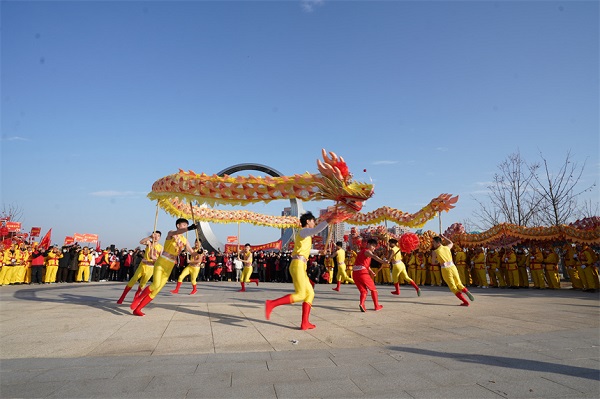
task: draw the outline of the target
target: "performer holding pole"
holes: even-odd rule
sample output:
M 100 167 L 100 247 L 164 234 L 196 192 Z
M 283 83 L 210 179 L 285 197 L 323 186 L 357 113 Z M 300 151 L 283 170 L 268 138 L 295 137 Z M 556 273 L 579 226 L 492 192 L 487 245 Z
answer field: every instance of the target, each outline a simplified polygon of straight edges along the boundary
M 272 310 L 278 306 L 302 301 L 302 319 L 300 329 L 306 330 L 315 328 L 315 325 L 309 322 L 310 313 L 314 296 L 314 291 L 307 275 L 307 263 L 312 245 L 312 236 L 320 232 L 326 228 L 328 224 L 327 219 L 315 226 L 316 220 L 314 216 L 310 211 L 300 216 L 300 223 L 302 228 L 295 234 L 294 241 L 294 246 L 291 263 L 289 267 L 289 272 L 292 278 L 295 292 L 274 300 L 267 300 L 265 304 L 265 317 L 269 321 Z
M 441 273 L 444 280 L 452 292 L 462 301 L 461 306 L 469 306 L 469 302 L 464 298 L 463 293 L 467 295 L 471 301 L 474 301 L 474 297 L 462 283 L 456 267 L 453 262 L 451 251 L 453 244 L 449 239 L 442 235 L 438 237 L 434 237 L 432 242 L 433 250 L 432 258 L 437 259 L 441 267 Z M 449 245 L 443 245 L 443 238 L 447 241 Z
M 154 265 L 153 282 L 149 287 L 146 287 L 139 297 L 134 300 L 131 306 L 134 315 L 140 316 L 144 316 L 142 309 L 154 299 L 167 282 L 179 254 L 184 248 L 190 253 L 194 252 L 183 233 L 196 229 L 195 225 L 189 226 L 188 219 L 180 218 L 175 221 L 176 230 L 169 231 L 166 238 L 164 249 L 162 253 Z

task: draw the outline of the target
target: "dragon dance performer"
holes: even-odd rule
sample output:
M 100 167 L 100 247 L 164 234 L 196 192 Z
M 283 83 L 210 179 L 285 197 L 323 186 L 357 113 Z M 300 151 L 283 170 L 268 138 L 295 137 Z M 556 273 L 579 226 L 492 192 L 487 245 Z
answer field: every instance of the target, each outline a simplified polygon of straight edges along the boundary
M 132 277 L 124 289 L 120 298 L 117 302 L 117 304 L 122 304 L 127 294 L 133 287 L 135 283 L 139 281 L 138 289 L 134 296 L 134 300 L 138 297 L 152 276 L 154 268 L 154 264 L 163 251 L 163 247 L 159 242 L 161 236 L 161 232 L 157 230 L 150 237 L 146 237 L 140 240 L 140 244 L 146 246 L 142 261 Z
M 190 275 L 190 281 L 192 285 L 192 290 L 189 295 L 193 295 L 197 293 L 197 281 L 196 281 L 200 271 L 201 265 L 204 259 L 204 253 L 200 241 L 196 241 L 194 248 L 194 252 L 191 253 L 188 265 L 184 268 L 179 277 L 176 288 L 170 292 L 174 294 L 178 294 L 183 281 L 186 276 Z
M 433 250 L 433 257 L 436 258 L 440 265 L 442 276 L 451 291 L 462 301 L 461 306 L 469 306 L 469 302 L 464 298 L 463 293 L 467 295 L 471 301 L 474 301 L 474 297 L 461 282 L 457 269 L 453 262 L 451 251 L 453 244 L 449 239 L 442 235 L 441 237 L 434 237 L 432 242 Z M 448 245 L 442 245 L 442 239 L 448 240 Z
M 188 219 L 178 218 L 175 224 L 177 229 L 168 232 L 163 251 L 160 256 L 154 264 L 153 281 L 151 285 L 145 288 L 142 292 L 132 303 L 130 307 L 133 311 L 133 315 L 144 316 L 142 309 L 150 302 L 154 299 L 167 282 L 178 256 L 184 248 L 190 253 L 193 251 L 183 233 L 196 229 L 196 224 L 189 225 Z
M 354 280 L 347 275 L 346 271 L 345 256 L 345 252 L 343 249 L 343 245 L 341 241 L 336 242 L 337 249 L 335 253 L 335 258 L 337 265 L 337 286 L 331 290 L 340 291 L 340 287 L 342 282 L 346 283 L 346 282 L 354 284 Z
M 242 252 L 242 258 L 240 258 L 240 254 L 238 252 L 238 259 L 242 261 L 243 265 L 243 269 L 242 274 L 240 280 L 241 288 L 238 292 L 246 292 L 245 284 L 250 282 L 254 282 L 258 287 L 259 279 L 250 279 L 253 269 L 253 256 L 251 250 L 251 245 L 247 242 L 244 247 L 244 252 Z
M 292 259 L 289 270 L 294 286 L 295 292 L 274 300 L 267 300 L 265 304 L 265 316 L 269 321 L 272 310 L 276 307 L 282 305 L 291 304 L 299 301 L 303 301 L 302 308 L 302 320 L 300 330 L 306 330 L 315 328 L 315 325 L 309 322 L 310 313 L 314 296 L 314 291 L 307 275 L 307 263 L 312 245 L 312 236 L 324 230 L 328 226 L 328 221 L 324 220 L 315 226 L 316 220 L 314 216 L 310 211 L 300 216 L 300 223 L 302 228 L 295 234 L 294 241 L 294 247 L 292 255 Z
M 378 293 L 371 275 L 374 278 L 376 274 L 370 269 L 371 258 L 382 264 L 386 262 L 374 253 L 374 251 L 377 246 L 377 240 L 372 238 L 367 241 L 365 248 L 361 249 L 356 258 L 352 273 L 355 284 L 360 294 L 360 299 L 359 308 L 362 312 L 366 312 L 365 302 L 367 294 L 367 290 L 371 291 L 371 295 L 374 305 L 374 310 L 376 311 L 380 310 L 384 307 L 378 303 Z
M 400 290 L 399 277 L 402 276 L 404 280 L 410 283 L 416 291 L 417 295 L 421 297 L 421 292 L 419 288 L 415 283 L 409 276 L 406 270 L 405 265 L 402 260 L 402 254 L 400 248 L 398 248 L 398 240 L 394 239 L 390 239 L 389 242 L 391 252 L 389 261 L 392 265 L 392 277 L 393 283 L 395 287 L 395 291 L 390 292 L 394 295 L 400 295 Z

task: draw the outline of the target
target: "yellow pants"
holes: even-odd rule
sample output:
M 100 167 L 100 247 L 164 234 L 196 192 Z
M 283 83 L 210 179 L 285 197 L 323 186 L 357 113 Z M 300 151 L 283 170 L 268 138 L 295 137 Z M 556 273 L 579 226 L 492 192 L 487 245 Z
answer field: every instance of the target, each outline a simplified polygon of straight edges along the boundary
M 456 266 L 451 266 L 447 267 L 441 267 L 441 274 L 443 278 L 451 292 L 455 294 L 463 291 L 465 287 L 461 282 Z
M 508 276 L 508 285 L 512 287 L 517 287 L 520 285 L 519 282 L 520 278 L 518 269 L 513 269 L 515 270 L 507 270 Z
M 247 267 L 244 267 L 242 273 L 240 280 L 240 282 L 247 283 L 251 282 L 250 281 L 250 278 L 252 274 L 253 270 L 253 267 L 251 266 Z
M 409 278 L 414 281 L 416 281 L 416 268 L 414 267 L 410 267 L 409 265 L 408 272 Z
M 583 289 L 596 289 L 596 283 L 594 274 L 591 266 L 587 265 L 589 266 L 579 266 L 578 268 L 579 276 L 580 276 L 583 287 Z
M 12 273 L 12 266 L 10 266 L 4 265 L 0 271 L 0 285 L 5 285 L 10 283 L 10 278 L 6 278 Z
M 526 267 L 520 267 L 518 268 L 519 274 L 519 286 L 522 287 L 529 287 L 529 279 Z
M 153 300 L 157 295 L 167 283 L 170 275 L 174 266 L 174 262 L 170 260 L 163 257 L 159 257 L 154 266 L 153 277 L 153 281 L 149 288 L 151 292 L 149 295 Z
M 481 287 L 489 287 L 489 285 L 487 279 L 487 275 L 486 270 L 485 268 L 481 268 L 479 269 L 475 269 L 475 271 L 477 278 L 478 285 Z
M 346 265 L 344 264 L 338 264 L 337 269 L 337 281 L 341 282 L 342 283 L 347 283 L 354 284 L 354 280 L 347 275 L 346 270 Z
M 569 266 L 566 268 L 573 288 L 577 289 L 581 289 L 582 288 L 582 284 L 577 268 Z
M 197 284 L 196 282 L 198 275 L 200 271 L 200 267 L 186 266 L 180 275 L 178 279 L 178 282 L 183 282 L 184 278 L 189 275 L 190 275 L 190 280 L 192 285 L 194 286 Z
M 58 266 L 47 266 L 46 268 L 46 272 L 44 278 L 44 282 L 47 283 L 53 283 L 55 282 L 58 269 Z
M 430 271 L 431 275 L 431 285 L 434 286 L 441 286 L 441 274 L 439 270 L 432 270 Z
M 415 281 L 411 279 L 406 271 L 406 270 L 405 266 L 403 262 L 398 262 L 400 263 L 393 264 L 392 271 L 392 281 L 394 284 L 399 283 L 400 276 L 401 277 L 407 282 Z
M 385 267 L 380 268 L 379 274 L 381 275 L 380 282 L 385 283 L 390 283 L 391 281 L 391 277 L 389 265 L 388 267 L 383 266 Z
M 426 278 L 426 269 L 420 268 L 419 267 L 416 271 L 416 283 L 417 285 L 421 285 L 425 284 Z
M 458 265 L 456 266 L 459 274 L 460 279 L 462 284 L 465 285 L 467 284 L 467 279 L 466 266 L 464 265 Z
M 85 281 L 85 282 L 89 281 L 89 265 L 84 265 L 86 266 L 79 266 L 77 275 L 76 280 L 78 282 L 80 282 Z M 82 279 L 83 276 L 83 281 Z
M 549 287 L 555 289 L 559 289 L 560 287 L 560 280 L 558 272 L 553 266 L 546 268 L 546 274 L 548 281 Z
M 143 289 L 152 276 L 153 275 L 154 267 L 153 265 L 148 265 L 141 263 L 136 270 L 134 274 L 127 284 L 128 287 L 132 288 L 139 279 L 139 288 Z
M 546 287 L 544 276 L 544 270 L 542 269 L 538 269 L 534 270 L 531 270 L 533 280 L 533 284 L 535 288 L 545 289 Z
M 13 269 L 11 275 L 10 282 L 11 284 L 20 283 L 24 282 L 25 274 L 25 269 L 23 265 L 16 265 L 11 268 Z
M 289 268 L 289 272 L 293 282 L 295 292 L 291 296 L 291 302 L 293 303 L 302 301 L 311 304 L 314 298 L 314 292 L 306 271 L 307 267 L 305 263 L 298 259 L 293 259 Z
M 498 284 L 495 271 L 495 267 L 493 266 L 489 266 L 488 272 L 489 276 L 489 281 L 490 279 L 489 285 L 492 286 L 498 286 Z
M 498 287 L 506 287 L 507 284 L 506 283 L 503 272 L 502 271 L 500 268 L 496 268 L 498 269 L 494 269 L 495 274 L 497 282 Z
M 328 282 L 328 283 L 332 283 L 333 277 L 333 267 L 327 267 L 327 271 L 329 275 Z

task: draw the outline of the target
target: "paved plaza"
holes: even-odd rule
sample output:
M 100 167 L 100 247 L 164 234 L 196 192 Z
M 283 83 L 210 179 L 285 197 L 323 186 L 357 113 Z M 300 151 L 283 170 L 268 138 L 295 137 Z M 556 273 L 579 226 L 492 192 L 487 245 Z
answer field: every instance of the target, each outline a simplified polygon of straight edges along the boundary
M 135 288 L 122 305 L 116 305 L 125 283 L 106 283 L 0 286 L 0 398 L 504 398 L 600 398 L 600 323 L 599 294 L 573 290 L 495 289 L 471 289 L 476 299 L 469 308 L 458 306 L 459 300 L 444 287 L 424 287 L 419 298 L 410 286 L 403 286 L 399 297 L 389 294 L 393 287 L 378 285 L 383 311 L 373 312 L 370 297 L 366 314 L 358 310 L 358 291 L 353 285 L 343 285 L 340 293 L 331 290 L 332 285 L 317 285 L 311 320 L 318 328 L 300 332 L 301 304 L 276 307 L 269 322 L 264 318 L 264 301 L 292 292 L 292 284 L 269 283 L 250 285 L 246 293 L 238 293 L 239 285 L 231 282 L 200 282 L 198 295 L 188 295 L 192 285 L 184 283 L 178 296 L 168 293 L 175 285 L 170 283 L 145 309 L 146 317 L 132 317 L 129 307 Z

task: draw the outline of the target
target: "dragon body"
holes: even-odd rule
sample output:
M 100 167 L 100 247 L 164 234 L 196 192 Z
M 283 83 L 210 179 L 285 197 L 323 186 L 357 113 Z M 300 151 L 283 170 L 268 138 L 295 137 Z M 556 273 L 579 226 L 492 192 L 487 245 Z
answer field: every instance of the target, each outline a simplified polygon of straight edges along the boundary
M 272 216 L 241 210 L 226 210 L 210 208 L 216 205 L 225 204 L 239 206 L 276 200 L 298 199 L 304 201 L 332 200 L 335 204 L 335 212 L 340 215 L 339 219 L 351 224 L 363 225 L 376 223 L 385 220 L 409 227 L 420 227 L 440 212 L 452 209 L 458 198 L 447 194 L 440 195 L 415 214 L 411 214 L 389 207 L 383 207 L 368 213 L 359 213 L 365 201 L 374 195 L 373 184 L 354 181 L 343 158 L 333 153 L 322 150 L 323 161 L 317 160 L 317 167 L 320 173 L 308 173 L 277 177 L 240 176 L 199 174 L 192 171 L 183 171 L 163 177 L 154 183 L 148 197 L 153 200 L 157 200 L 160 207 L 174 216 L 209 222 L 230 223 L 241 222 L 281 228 L 299 227 L 298 217 Z

